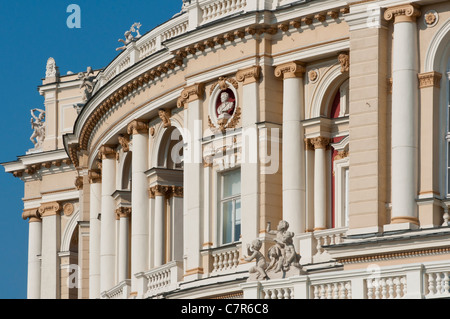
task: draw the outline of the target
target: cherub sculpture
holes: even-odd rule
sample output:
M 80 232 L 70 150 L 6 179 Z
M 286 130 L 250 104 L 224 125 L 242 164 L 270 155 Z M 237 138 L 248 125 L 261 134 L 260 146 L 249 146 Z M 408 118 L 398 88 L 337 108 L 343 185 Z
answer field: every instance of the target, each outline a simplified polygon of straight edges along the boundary
M 264 256 L 260 251 L 260 250 L 262 246 L 262 242 L 258 239 L 257 239 L 252 242 L 251 247 L 248 243 L 247 248 L 247 254 L 250 256 L 244 256 L 244 260 L 248 262 L 250 262 L 254 260 L 256 260 L 256 265 L 250 268 L 249 272 L 252 274 L 252 273 L 256 273 L 256 279 L 258 279 L 262 276 L 262 279 L 269 279 L 266 272 L 267 265 L 266 260 Z
M 38 149 L 42 146 L 43 141 L 45 137 L 45 129 L 44 125 L 45 111 L 40 109 L 32 109 L 31 112 L 31 128 L 33 129 L 33 133 L 30 138 L 31 142 L 33 143 L 35 147 L 33 148 Z M 40 113 L 37 117 L 35 113 L 36 111 Z
M 127 30 L 124 35 L 125 37 L 125 39 L 119 39 L 118 42 L 122 42 L 124 45 L 124 46 L 117 48 L 116 51 L 125 50 L 127 45 L 131 42 L 141 37 L 139 30 L 141 26 L 141 23 L 135 23 L 131 26 L 130 30 Z M 136 33 L 136 36 L 132 36 L 134 35 L 131 33 Z
M 268 234 L 276 235 L 275 240 L 275 245 L 270 248 L 268 252 L 270 263 L 268 267 L 268 271 L 274 269 L 275 272 L 280 272 L 282 269 L 285 251 L 285 234 L 290 225 L 287 221 L 281 220 L 278 225 L 277 230 L 270 230 L 271 224 L 268 222 L 266 230 Z

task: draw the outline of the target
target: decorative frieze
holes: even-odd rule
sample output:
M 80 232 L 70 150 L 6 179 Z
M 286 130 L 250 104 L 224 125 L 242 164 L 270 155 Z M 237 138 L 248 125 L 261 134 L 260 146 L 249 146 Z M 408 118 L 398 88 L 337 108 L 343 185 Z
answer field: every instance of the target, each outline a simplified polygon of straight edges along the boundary
M 244 85 L 256 82 L 260 79 L 261 70 L 260 66 L 255 66 L 248 68 L 237 71 L 236 78 L 238 82 L 243 82 Z
M 180 97 L 178 98 L 177 105 L 178 108 L 186 108 L 188 103 L 191 102 L 201 99 L 203 97 L 204 89 L 204 84 L 202 83 L 199 83 L 195 84 L 185 88 L 182 92 Z
M 138 120 L 134 120 L 128 125 L 127 129 L 127 133 L 130 135 L 141 134 L 146 134 L 148 131 L 148 125 L 146 121 Z
M 337 155 L 335 156 L 334 160 L 339 160 L 349 157 L 349 151 L 347 150 L 340 150 L 342 151 L 338 151 Z
M 405 22 L 415 22 L 418 16 L 419 18 L 421 14 L 421 12 L 418 8 L 418 7 L 412 4 L 404 4 L 406 5 L 395 6 L 387 9 L 384 14 L 384 18 L 388 21 L 394 19 L 394 23 Z
M 303 64 L 296 62 L 290 62 L 280 65 L 275 68 L 275 76 L 278 77 L 282 77 L 283 79 L 301 77 L 303 76 L 306 70 Z
M 440 81 L 442 77 L 442 74 L 438 72 L 433 71 L 431 72 L 423 73 L 418 75 L 419 83 L 419 88 L 424 88 L 431 87 L 440 88 Z

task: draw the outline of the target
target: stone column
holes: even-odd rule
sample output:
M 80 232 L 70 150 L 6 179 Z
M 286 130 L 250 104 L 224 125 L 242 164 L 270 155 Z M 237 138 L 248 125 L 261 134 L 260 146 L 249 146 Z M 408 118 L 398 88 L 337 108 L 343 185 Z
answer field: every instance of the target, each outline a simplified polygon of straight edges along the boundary
M 321 137 L 312 138 L 311 142 L 315 149 L 314 178 L 314 230 L 320 230 L 327 229 L 327 164 L 326 149 L 331 139 L 325 137 L 319 136 Z
M 306 181 L 306 221 L 305 225 L 306 229 L 305 232 L 312 232 L 314 229 L 314 147 L 312 144 L 310 139 L 305 139 L 306 167 L 306 175 L 305 173 Z
M 28 256 L 28 269 L 27 292 L 27 299 L 40 299 L 41 291 L 41 260 L 37 257 L 41 255 L 42 247 L 42 221 L 38 213 L 38 209 L 33 209 L 31 210 L 25 210 L 22 215 L 24 220 L 29 219 L 29 233 Z
M 260 215 L 260 180 L 259 137 L 257 124 L 259 121 L 259 87 L 260 67 L 256 66 L 237 71 L 236 79 L 243 84 L 243 89 L 241 105 L 242 109 L 242 142 L 241 179 L 241 212 L 241 237 L 242 247 L 246 247 L 249 244 L 256 238 L 258 238 L 260 229 L 264 229 L 264 225 L 259 225 Z M 243 212 L 252 212 L 250 215 Z
M 172 189 L 173 198 L 172 199 L 172 232 L 173 236 L 172 253 L 172 261 L 182 261 L 183 255 L 183 193 L 183 187 L 179 186 L 173 186 Z
M 418 191 L 418 80 L 418 52 L 416 19 L 421 13 L 415 6 L 408 4 L 389 8 L 385 12 L 384 16 L 387 21 L 394 19 L 394 29 L 392 75 L 393 80 L 392 95 L 392 166 L 391 170 L 392 180 L 392 204 L 391 223 L 417 227 L 419 223 L 418 219 L 416 199 Z
M 149 248 L 148 244 L 149 240 L 149 232 L 148 227 L 149 219 L 148 185 L 147 176 L 145 173 L 148 168 L 148 125 L 146 122 L 135 120 L 128 125 L 128 134 L 132 135 L 132 211 L 133 215 L 131 221 L 132 225 L 131 236 L 131 281 L 132 279 L 131 288 L 132 292 L 136 291 L 137 279 L 134 275 L 148 270 Z
M 154 224 L 154 249 L 153 247 L 154 255 L 154 266 L 159 267 L 165 263 L 165 223 L 166 201 L 166 197 L 167 187 L 159 185 L 153 187 L 155 199 Z
M 38 211 L 38 212 L 42 219 L 42 239 L 41 272 L 41 299 L 60 299 L 60 267 L 58 254 L 60 247 L 61 237 L 60 212 L 61 208 L 59 202 L 43 203 Z
M 101 174 L 99 170 L 89 170 L 90 192 L 90 228 L 89 251 L 89 299 L 96 299 L 100 298 L 100 233 L 101 223 L 98 216 L 101 214 Z
M 129 221 L 131 214 L 131 207 L 120 207 L 115 211 L 119 218 L 119 243 L 118 252 L 119 256 L 118 261 L 118 281 L 119 283 L 127 279 L 128 279 L 129 267 L 129 255 L 130 257 L 129 248 Z
M 304 135 L 301 123 L 304 117 L 304 88 L 303 77 L 305 69 L 302 64 L 295 62 L 291 62 L 278 66 L 275 70 L 275 76 L 283 78 L 283 117 L 282 152 L 282 161 L 283 219 L 289 222 L 291 231 L 297 234 L 305 232 L 305 202 L 306 198 L 305 181 L 305 158 L 303 138 Z
M 203 272 L 203 266 L 201 262 L 202 236 L 203 194 L 203 164 L 201 140 L 203 133 L 202 121 L 203 117 L 202 112 L 202 100 L 204 93 L 204 84 L 194 84 L 184 89 L 178 101 L 178 107 L 184 107 L 184 119 L 187 136 L 186 143 L 186 148 L 184 152 L 184 204 L 183 208 L 184 212 L 184 218 L 185 272 L 184 280 L 189 281 L 198 279 Z
M 102 293 L 114 287 L 115 283 L 115 251 L 116 253 L 115 244 L 116 240 L 115 229 L 116 218 L 115 213 L 115 202 L 112 196 L 115 190 L 116 153 L 114 148 L 110 146 L 101 146 L 99 154 L 102 159 L 102 184 L 101 217 L 101 229 L 100 252 L 100 291 Z

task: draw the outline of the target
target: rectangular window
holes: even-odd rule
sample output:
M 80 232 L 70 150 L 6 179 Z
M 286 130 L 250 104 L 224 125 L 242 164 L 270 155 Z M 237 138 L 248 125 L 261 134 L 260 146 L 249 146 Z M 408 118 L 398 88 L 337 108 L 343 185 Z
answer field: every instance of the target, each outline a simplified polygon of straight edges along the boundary
M 240 240 L 241 230 L 241 177 L 240 170 L 234 170 L 222 174 L 221 177 L 220 200 L 221 240 L 221 244 L 226 244 L 236 242 Z

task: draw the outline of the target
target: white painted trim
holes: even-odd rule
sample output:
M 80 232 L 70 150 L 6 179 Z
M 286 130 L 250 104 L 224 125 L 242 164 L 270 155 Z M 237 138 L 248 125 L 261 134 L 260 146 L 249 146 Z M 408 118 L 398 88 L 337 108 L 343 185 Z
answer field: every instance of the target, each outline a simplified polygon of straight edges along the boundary
M 61 243 L 60 251 L 63 252 L 69 252 L 70 250 L 70 244 L 73 233 L 78 223 L 80 212 L 78 209 L 77 212 L 73 214 L 70 218 L 69 222 L 67 223 L 64 231 L 62 236 Z
M 442 55 L 446 48 L 446 46 L 450 41 L 450 17 L 435 34 L 430 42 L 429 47 L 426 53 L 425 57 L 424 68 L 424 72 L 429 72 L 436 71 L 440 70 L 440 65 L 437 63 L 440 63 Z

